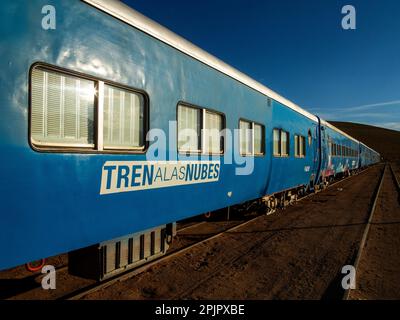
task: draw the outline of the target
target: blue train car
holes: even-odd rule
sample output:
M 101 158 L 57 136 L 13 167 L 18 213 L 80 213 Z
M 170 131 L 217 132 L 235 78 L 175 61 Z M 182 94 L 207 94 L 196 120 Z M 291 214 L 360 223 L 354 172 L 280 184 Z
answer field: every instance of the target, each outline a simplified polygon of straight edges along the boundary
M 325 121 L 323 121 L 323 129 L 320 133 L 324 136 L 325 152 L 325 157 L 327 160 L 323 168 L 322 176 L 327 180 L 329 180 L 338 175 L 349 174 L 353 171 L 359 169 L 359 141 Z
M 0 8 L 1 48 L 1 65 L 0 100 L 3 110 L 0 126 L 0 144 L 3 150 L 0 162 L 2 167 L 0 192 L 2 204 L 0 242 L 0 270 L 34 260 L 99 244 L 132 250 L 137 240 L 140 248 L 147 238 L 153 249 L 140 254 L 141 260 L 154 253 L 154 243 L 172 235 L 170 223 L 206 212 L 265 197 L 272 207 L 322 183 L 326 177 L 355 168 L 359 164 L 352 154 L 358 142 L 293 103 L 198 48 L 118 1 L 106 0 L 65 1 L 53 0 L 51 5 L 56 11 L 56 30 L 47 29 L 39 24 L 46 1 L 32 0 L 27 3 L 22 1 L 9 1 Z M 333 143 L 343 146 L 339 154 L 330 154 Z M 374 163 L 375 158 L 369 158 L 360 165 Z M 156 252 L 165 250 L 163 243 Z M 127 241 L 120 237 L 131 235 Z
M 360 152 L 359 163 L 360 167 L 366 167 L 376 163 L 380 161 L 380 154 L 378 153 L 374 150 L 364 144 L 365 143 L 360 142 L 359 145 L 359 154 Z

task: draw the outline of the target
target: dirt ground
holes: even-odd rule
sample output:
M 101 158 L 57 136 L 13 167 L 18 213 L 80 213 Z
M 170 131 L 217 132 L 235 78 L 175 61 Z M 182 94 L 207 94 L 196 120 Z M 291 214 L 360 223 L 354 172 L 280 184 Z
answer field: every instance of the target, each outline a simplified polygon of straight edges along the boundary
M 382 166 L 376 166 L 352 179 L 348 180 L 273 215 L 260 217 L 255 221 L 241 228 L 210 241 L 164 263 L 159 264 L 148 271 L 89 295 L 84 299 L 341 299 L 344 292 L 341 288 L 342 267 L 353 262 L 367 219 L 371 199 L 379 180 Z M 399 265 L 400 255 L 396 254 L 397 264 Z
M 350 298 L 355 299 L 400 299 L 400 263 L 399 259 L 400 255 L 400 198 L 395 196 L 397 192 L 395 183 L 389 169 L 382 184 L 381 197 L 378 201 L 377 206 L 369 232 L 367 242 L 362 255 L 357 273 L 357 289 L 351 292 Z

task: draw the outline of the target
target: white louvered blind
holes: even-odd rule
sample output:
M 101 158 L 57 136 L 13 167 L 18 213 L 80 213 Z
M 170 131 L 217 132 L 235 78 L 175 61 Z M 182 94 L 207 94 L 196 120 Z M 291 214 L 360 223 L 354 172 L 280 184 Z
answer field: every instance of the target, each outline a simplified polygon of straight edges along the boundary
M 143 146 L 144 106 L 144 100 L 142 95 L 107 85 L 104 85 L 104 112 L 103 129 L 104 149 L 135 149 Z
M 178 145 L 179 151 L 196 151 L 196 152 L 200 150 L 200 133 L 201 127 L 200 122 L 201 120 L 200 109 L 188 107 L 179 104 L 178 109 Z
M 281 155 L 284 156 L 288 156 L 289 154 L 289 148 L 288 150 L 289 142 L 289 136 L 287 132 L 283 131 L 281 131 Z
M 204 151 L 207 153 L 219 153 L 223 151 L 223 147 L 221 141 L 221 132 L 223 123 L 221 115 L 213 112 L 205 111 L 205 140 Z
M 252 136 L 251 123 L 246 121 L 240 120 L 239 124 L 240 132 L 240 153 L 243 155 L 251 155 L 252 153 Z
M 275 156 L 279 156 L 281 155 L 280 146 L 280 130 L 278 129 L 274 129 L 273 132 L 273 152 Z
M 94 147 L 94 112 L 95 90 L 95 82 L 51 71 L 47 71 L 36 68 L 32 71 L 31 114 L 31 132 L 33 143 L 41 145 L 61 145 L 83 147 Z

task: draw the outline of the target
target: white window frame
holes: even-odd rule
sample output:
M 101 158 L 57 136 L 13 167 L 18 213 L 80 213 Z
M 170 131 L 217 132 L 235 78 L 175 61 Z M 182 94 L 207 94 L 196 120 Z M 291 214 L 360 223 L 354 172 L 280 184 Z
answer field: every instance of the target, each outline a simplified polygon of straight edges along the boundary
M 205 124 L 203 109 L 199 107 L 196 106 L 183 103 L 178 103 L 177 110 L 177 123 L 176 128 L 177 126 L 177 144 L 178 152 L 184 154 L 200 154 L 202 153 L 203 145 L 203 140 L 202 127 L 204 127 L 204 122 Z M 199 141 L 197 141 L 198 148 L 196 149 L 179 148 L 179 107 L 181 107 L 193 109 L 197 110 L 199 113 L 200 118 L 199 131 L 198 137 Z
M 290 132 L 285 130 L 281 128 L 274 128 L 273 131 L 272 144 L 273 142 L 273 156 L 279 158 L 286 158 L 290 157 Z M 279 135 L 279 144 L 278 142 L 279 149 L 278 153 L 275 153 L 274 146 L 274 132 L 277 131 L 278 131 Z M 286 145 L 287 153 L 283 154 L 282 151 L 282 133 L 286 133 L 286 139 L 287 137 Z
M 223 137 L 222 133 L 225 128 L 225 115 L 219 112 L 214 111 L 209 109 L 203 108 L 202 111 L 202 118 L 201 139 L 201 151 L 203 155 L 220 155 L 224 153 L 224 147 Z M 208 137 L 207 138 L 207 133 L 205 129 L 206 125 L 206 119 L 207 113 L 217 115 L 221 117 L 221 126 L 219 140 L 219 151 L 217 152 L 210 151 L 205 149 L 205 142 Z
M 295 156 L 295 158 L 305 158 L 306 154 L 306 137 L 299 134 L 295 134 L 294 137 Z M 296 142 L 297 139 L 297 144 Z
M 206 108 L 195 105 L 181 101 L 177 105 L 176 112 L 176 116 L 177 124 L 176 129 L 177 137 L 176 135 L 178 153 L 188 155 L 192 154 L 211 155 L 223 155 L 225 151 L 225 139 L 223 133 L 226 127 L 226 121 L 225 114 L 221 112 L 208 108 Z M 200 120 L 199 149 L 197 150 L 184 149 L 180 148 L 178 144 L 179 130 L 179 124 L 178 126 L 179 118 L 179 106 L 200 110 L 199 111 L 201 119 Z M 206 112 L 217 115 L 221 117 L 220 147 L 220 152 L 210 152 L 205 149 L 205 142 L 207 137 L 205 128 L 206 126 Z
M 240 118 L 242 119 L 239 119 L 239 150 L 240 156 L 245 157 L 251 156 L 254 157 L 261 157 L 265 156 L 265 127 L 263 124 L 245 119 Z M 249 153 L 242 153 L 241 146 L 241 140 L 240 123 L 243 122 L 250 124 L 251 135 L 252 137 L 250 142 L 251 152 Z M 254 146 L 255 135 L 254 134 L 254 126 L 256 125 L 261 126 L 261 144 L 262 152 L 260 153 L 255 153 Z

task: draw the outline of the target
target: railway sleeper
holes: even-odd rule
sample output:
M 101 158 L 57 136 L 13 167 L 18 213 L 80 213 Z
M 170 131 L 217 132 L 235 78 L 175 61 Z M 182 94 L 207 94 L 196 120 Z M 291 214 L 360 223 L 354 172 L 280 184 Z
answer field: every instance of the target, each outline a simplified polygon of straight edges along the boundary
M 108 241 L 103 242 L 92 246 L 73 251 L 68 254 L 68 266 L 70 274 L 81 277 L 101 281 L 126 271 L 140 266 L 165 254 L 166 253 L 173 238 L 176 234 L 176 223 L 164 225 Z

